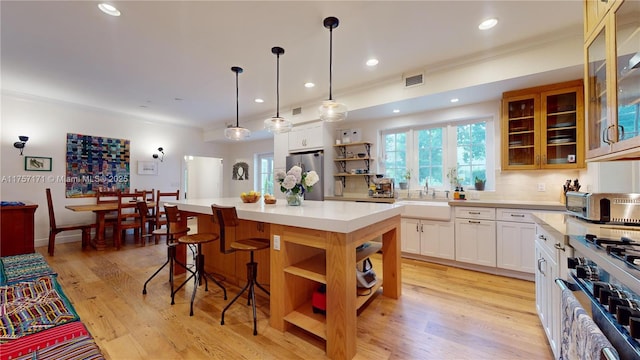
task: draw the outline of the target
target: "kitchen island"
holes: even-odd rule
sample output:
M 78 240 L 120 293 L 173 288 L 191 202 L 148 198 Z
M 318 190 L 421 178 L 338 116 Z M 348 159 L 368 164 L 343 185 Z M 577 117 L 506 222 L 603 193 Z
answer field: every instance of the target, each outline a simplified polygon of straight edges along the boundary
M 216 231 L 212 218 L 211 205 L 235 206 L 242 223 L 236 235 L 240 238 L 260 231 L 270 238 L 269 265 L 270 311 L 269 325 L 283 332 L 295 326 L 326 340 L 327 357 L 334 359 L 351 359 L 356 355 L 357 321 L 358 310 L 381 288 L 384 296 L 396 299 L 401 295 L 400 247 L 401 205 L 331 201 L 305 201 L 302 206 L 288 206 L 280 199 L 277 204 L 267 205 L 260 201 L 256 203 L 244 203 L 238 198 L 218 198 L 214 199 L 193 199 L 169 202 L 177 205 L 180 211 L 198 216 L 198 231 Z M 382 271 L 376 268 L 377 284 L 370 290 L 358 291 L 356 276 L 356 264 L 378 250 L 382 250 Z M 218 251 L 205 250 L 208 267 L 212 256 L 213 263 L 236 262 L 230 267 L 235 268 L 239 278 L 244 275 L 244 262 L 237 260 L 229 259 L 230 254 L 223 254 L 228 242 Z M 313 293 L 322 285 L 326 285 L 326 315 L 314 312 L 311 303 Z M 264 258 L 257 259 L 259 268 L 264 266 Z M 380 238 L 383 242 L 378 245 L 369 242 Z M 356 249 L 367 243 L 362 251 Z

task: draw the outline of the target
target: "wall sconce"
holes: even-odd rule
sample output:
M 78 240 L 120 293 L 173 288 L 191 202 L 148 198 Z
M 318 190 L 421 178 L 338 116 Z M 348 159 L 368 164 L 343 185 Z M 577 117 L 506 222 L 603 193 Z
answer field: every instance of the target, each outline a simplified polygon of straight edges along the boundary
M 160 161 L 163 162 L 164 156 L 165 155 L 163 149 L 164 151 L 163 147 L 159 147 L 157 150 L 161 153 L 161 156 L 160 156 L 156 153 L 155 153 L 152 155 L 154 159 L 156 159 L 160 158 Z
M 19 136 L 19 142 L 14 142 L 14 147 L 20 150 L 20 156 L 24 155 L 23 154 L 23 150 L 29 138 L 28 136 Z

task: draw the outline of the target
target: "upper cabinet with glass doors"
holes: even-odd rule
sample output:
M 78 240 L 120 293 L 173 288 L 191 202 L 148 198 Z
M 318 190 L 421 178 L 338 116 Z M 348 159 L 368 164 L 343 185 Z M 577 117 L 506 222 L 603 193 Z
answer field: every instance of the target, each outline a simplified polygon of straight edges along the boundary
M 586 0 L 585 4 L 586 8 L 585 43 L 585 84 L 587 130 L 587 158 L 594 161 L 603 160 L 617 160 L 640 159 L 640 1 L 626 0 L 610 1 L 604 5 L 601 1 Z
M 583 92 L 582 79 L 568 82 L 555 84 L 540 87 L 504 92 L 503 97 L 502 134 L 502 170 L 555 169 L 584 168 L 584 147 Z

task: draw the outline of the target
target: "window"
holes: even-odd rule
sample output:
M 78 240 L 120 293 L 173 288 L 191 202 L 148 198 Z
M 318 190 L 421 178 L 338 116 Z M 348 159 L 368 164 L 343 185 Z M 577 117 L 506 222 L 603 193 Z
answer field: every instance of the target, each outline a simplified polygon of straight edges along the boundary
M 486 179 L 486 122 L 478 122 L 480 123 L 469 124 L 457 126 L 457 174 L 461 185 L 469 187 L 475 183 L 475 178 Z
M 407 172 L 406 156 L 407 146 L 406 141 L 407 137 L 407 133 L 392 133 L 384 136 L 384 150 L 385 154 L 384 158 L 385 174 L 388 177 L 394 178 L 397 184 L 402 179 L 404 182 L 403 175 Z
M 486 119 L 453 123 L 438 127 L 425 127 L 386 131 L 382 135 L 384 146 L 382 157 L 384 160 L 382 165 L 385 176 L 394 179 L 395 183 L 405 182 L 405 174 L 410 173 L 409 189 L 423 189 L 427 183 L 430 188 L 448 189 L 452 187 L 451 182 L 447 175 L 452 168 L 456 169 L 459 183 L 463 186 L 470 187 L 474 185 L 476 177 L 484 180 L 493 173 L 493 161 L 487 161 L 487 154 L 493 152 L 487 148 L 487 144 L 492 144 L 492 121 Z
M 256 168 L 258 172 L 258 176 L 255 177 L 259 183 L 254 186 L 263 194 L 274 194 L 274 184 L 273 161 L 273 153 L 268 153 L 266 154 L 257 154 L 257 164 Z

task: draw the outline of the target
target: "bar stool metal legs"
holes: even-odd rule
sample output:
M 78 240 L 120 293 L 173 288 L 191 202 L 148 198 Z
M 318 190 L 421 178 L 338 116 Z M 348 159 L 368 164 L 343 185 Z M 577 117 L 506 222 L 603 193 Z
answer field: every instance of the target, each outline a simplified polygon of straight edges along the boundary
M 224 300 L 227 300 L 227 295 L 226 288 L 214 277 L 206 272 L 204 266 L 205 262 L 205 258 L 202 250 L 201 243 L 198 243 L 195 258 L 195 270 L 193 271 L 186 265 L 175 259 L 175 263 L 181 266 L 191 274 L 179 287 L 174 290 L 172 285 L 171 300 L 171 305 L 175 305 L 175 294 L 182 288 L 192 279 L 194 279 L 194 286 L 191 298 L 190 307 L 190 316 L 193 316 L 193 306 L 198 286 L 202 284 L 202 280 L 204 279 L 205 287 L 205 291 L 208 291 L 208 282 L 207 278 L 211 279 L 219 287 L 223 290 Z
M 254 260 L 254 253 L 252 250 L 250 253 L 250 262 L 247 263 L 247 283 L 242 289 L 234 298 L 224 309 L 222 313 L 221 320 L 221 325 L 224 325 L 224 317 L 225 313 L 230 307 L 244 292 L 248 290 L 248 300 L 247 305 L 252 305 L 254 327 L 253 336 L 257 335 L 257 314 L 255 298 L 255 285 L 268 295 L 270 294 L 264 287 L 257 282 L 257 264 Z
M 175 244 L 167 245 L 167 259 L 161 267 L 156 270 L 156 272 L 149 277 L 144 284 L 142 293 L 147 294 L 146 288 L 148 283 L 167 265 L 169 265 L 169 279 L 171 286 L 172 292 L 173 294 L 173 269 L 176 252 Z

